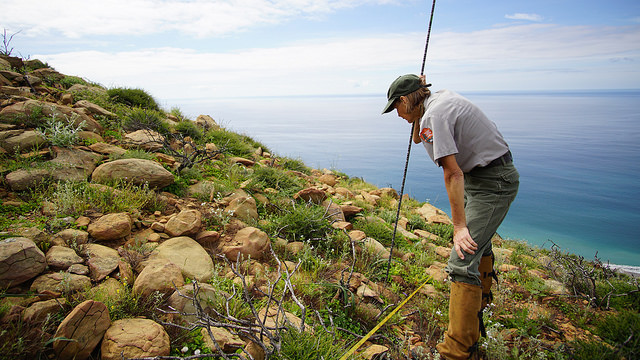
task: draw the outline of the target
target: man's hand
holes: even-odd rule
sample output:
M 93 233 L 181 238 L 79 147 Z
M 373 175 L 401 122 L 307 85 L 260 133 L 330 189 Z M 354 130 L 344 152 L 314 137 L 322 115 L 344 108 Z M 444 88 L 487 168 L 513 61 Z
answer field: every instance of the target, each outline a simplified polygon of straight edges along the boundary
M 465 257 L 463 251 L 469 254 L 473 254 L 478 250 L 477 244 L 471 237 L 467 227 L 466 226 L 457 228 L 454 227 L 454 234 L 453 238 L 454 248 L 460 259 L 464 259 Z

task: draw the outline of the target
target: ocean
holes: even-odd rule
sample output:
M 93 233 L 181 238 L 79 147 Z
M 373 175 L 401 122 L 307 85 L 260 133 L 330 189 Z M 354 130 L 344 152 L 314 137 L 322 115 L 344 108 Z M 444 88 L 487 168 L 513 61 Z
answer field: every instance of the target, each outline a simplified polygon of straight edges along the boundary
M 605 263 L 640 267 L 640 90 L 533 92 L 460 92 L 478 105 L 497 125 L 509 144 L 521 177 L 519 193 L 498 233 L 505 238 L 522 240 L 533 246 L 549 249 L 555 243 L 561 250 L 580 255 L 591 261 L 596 256 Z M 333 169 L 365 180 L 380 187 L 392 187 L 400 191 L 411 126 L 394 113 L 379 115 L 386 101 L 384 94 L 372 96 L 273 97 L 179 101 L 181 112 L 194 119 L 200 114 L 210 115 L 220 124 L 230 130 L 245 134 L 261 142 L 275 154 L 301 160 L 311 167 Z M 449 213 L 450 209 L 441 171 L 428 157 L 422 145 L 413 145 L 404 192 L 419 201 L 427 201 Z

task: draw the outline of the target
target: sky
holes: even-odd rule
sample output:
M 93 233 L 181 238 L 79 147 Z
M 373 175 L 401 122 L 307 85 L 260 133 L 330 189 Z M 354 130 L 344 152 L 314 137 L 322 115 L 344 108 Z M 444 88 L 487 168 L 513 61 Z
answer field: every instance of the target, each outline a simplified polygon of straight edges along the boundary
M 143 88 L 162 103 L 230 97 L 385 94 L 389 85 L 398 75 L 420 73 L 432 1 L 403 0 L 0 0 L 0 25 L 11 38 L 12 55 L 42 60 L 64 74 L 78 76 L 107 87 Z M 437 0 L 428 50 L 425 73 L 434 86 L 462 91 L 604 89 L 640 88 L 640 0 L 489 0 Z

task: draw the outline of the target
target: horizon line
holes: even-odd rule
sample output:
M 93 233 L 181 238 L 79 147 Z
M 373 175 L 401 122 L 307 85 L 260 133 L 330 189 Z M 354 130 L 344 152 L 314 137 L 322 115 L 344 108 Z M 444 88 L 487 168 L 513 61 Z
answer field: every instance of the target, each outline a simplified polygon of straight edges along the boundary
M 632 93 L 636 92 L 640 92 L 640 87 L 638 88 L 621 88 L 591 89 L 544 89 L 522 90 L 454 90 L 461 94 L 475 94 L 498 95 L 530 95 L 553 94 L 593 94 L 599 92 L 605 92 L 609 93 L 618 92 Z M 165 101 L 191 101 L 214 100 L 251 99 L 268 99 L 291 98 L 338 98 L 343 97 L 347 98 L 368 97 L 379 97 L 384 98 L 387 96 L 383 93 L 365 93 L 361 94 L 297 94 L 293 95 L 289 94 L 277 95 L 230 96 L 222 96 L 190 98 L 176 98 L 162 99 Z

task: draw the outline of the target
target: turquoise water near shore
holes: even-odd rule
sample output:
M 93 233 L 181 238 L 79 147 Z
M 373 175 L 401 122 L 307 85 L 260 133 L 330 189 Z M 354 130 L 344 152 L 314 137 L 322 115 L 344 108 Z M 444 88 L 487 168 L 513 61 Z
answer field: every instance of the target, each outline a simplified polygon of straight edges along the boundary
M 534 246 L 549 248 L 554 242 L 563 250 L 593 259 L 596 254 L 601 260 L 623 265 L 640 266 L 640 94 L 640 90 L 537 92 L 460 92 L 477 104 L 498 126 L 512 149 L 515 163 L 521 174 L 520 192 L 499 232 L 503 237 L 524 240 Z M 179 104 L 183 113 L 195 119 L 199 114 L 208 114 L 228 129 L 246 134 L 266 145 L 276 154 L 301 159 L 311 167 L 335 169 L 382 187 L 389 186 L 400 189 L 410 130 L 409 125 L 393 113 L 382 116 L 380 112 L 386 101 L 384 94 L 375 96 L 311 97 L 175 100 L 170 104 Z M 430 161 L 422 145 L 413 145 L 406 183 L 405 192 L 420 201 L 428 201 L 449 213 L 449 206 L 442 179 L 442 172 Z

